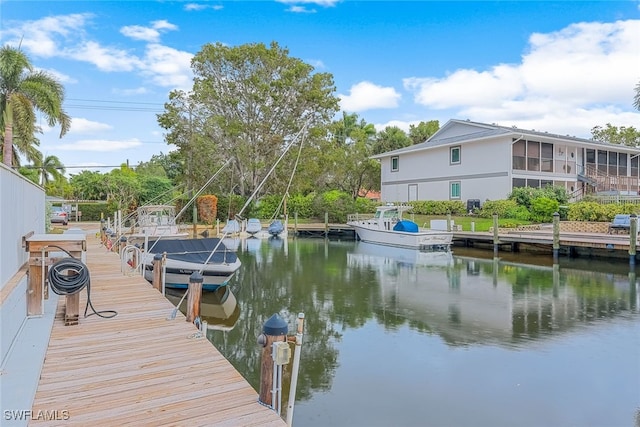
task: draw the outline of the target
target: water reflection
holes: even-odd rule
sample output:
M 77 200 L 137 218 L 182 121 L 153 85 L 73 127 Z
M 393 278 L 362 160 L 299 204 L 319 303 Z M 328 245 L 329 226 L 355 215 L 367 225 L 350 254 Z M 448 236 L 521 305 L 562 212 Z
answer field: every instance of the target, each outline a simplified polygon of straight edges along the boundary
M 575 270 L 553 266 L 536 266 L 505 262 L 452 255 L 448 252 L 422 252 L 386 247 L 359 242 L 347 256 L 350 269 L 367 269 L 374 272 L 380 288 L 382 304 L 378 311 L 383 320 L 388 312 L 406 319 L 416 329 L 436 332 L 451 345 L 486 344 L 494 343 L 512 346 L 553 333 L 562 333 L 587 320 L 605 319 L 637 310 L 637 295 L 626 276 L 595 271 Z
M 257 390 L 259 383 L 260 351 L 255 341 L 265 321 L 275 312 L 289 320 L 292 334 L 297 312 L 305 312 L 305 333 L 294 423 L 307 426 L 341 425 L 613 425 L 632 425 L 640 388 L 638 292 L 634 273 L 629 273 L 628 266 L 591 261 L 565 260 L 554 266 L 550 258 L 510 254 L 494 260 L 491 253 L 454 249 L 453 253 L 410 251 L 354 242 L 339 242 L 316 239 L 247 239 L 238 246 L 243 265 L 229 285 L 242 309 L 233 329 L 209 331 L 208 337 Z M 593 401 L 591 378 L 598 378 L 598 390 L 616 390 Z M 580 416 L 588 401 L 593 413 L 586 421 Z M 465 412 L 451 406 L 453 401 L 464 405 Z M 554 412 L 531 409 L 554 407 Z M 528 372 L 535 372 L 535 378 L 528 379 Z M 288 396 L 287 381 L 282 395 Z
M 227 286 L 223 286 L 213 291 L 207 291 L 203 292 L 201 300 L 200 313 L 201 319 L 208 323 L 208 329 L 226 331 L 233 329 L 240 315 L 240 307 L 237 303 L 236 297 Z M 174 305 L 180 304 L 180 310 L 186 314 L 187 302 L 187 298 L 182 299 L 186 290 L 172 289 L 167 289 L 165 295 Z

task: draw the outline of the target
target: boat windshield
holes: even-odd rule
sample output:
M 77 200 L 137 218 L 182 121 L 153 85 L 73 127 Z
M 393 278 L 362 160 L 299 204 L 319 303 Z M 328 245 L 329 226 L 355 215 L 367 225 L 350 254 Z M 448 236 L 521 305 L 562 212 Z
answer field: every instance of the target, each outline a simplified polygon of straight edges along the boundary
M 393 218 L 398 218 L 398 213 L 397 209 L 389 209 L 385 210 L 380 210 L 376 211 L 374 218 L 378 219 L 382 217 L 382 218 L 386 219 Z

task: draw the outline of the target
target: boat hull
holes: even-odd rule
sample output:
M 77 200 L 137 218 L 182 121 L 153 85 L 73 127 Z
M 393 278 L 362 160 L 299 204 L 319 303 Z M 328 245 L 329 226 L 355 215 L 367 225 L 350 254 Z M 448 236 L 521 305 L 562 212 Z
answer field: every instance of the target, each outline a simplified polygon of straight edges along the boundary
M 188 287 L 191 274 L 199 271 L 203 277 L 203 289 L 208 290 L 213 290 L 227 283 L 233 275 L 241 266 L 241 262 L 235 251 L 229 249 L 225 241 L 215 238 L 207 238 L 205 239 L 184 239 L 160 240 L 150 247 L 150 252 L 142 253 L 142 262 L 144 266 L 145 278 L 149 281 L 153 281 L 153 262 L 156 255 L 164 255 L 164 275 L 165 287 L 182 289 Z
M 425 250 L 445 249 L 451 245 L 452 239 L 452 233 L 445 231 L 427 231 L 409 232 L 389 230 L 382 230 L 368 227 L 365 223 L 350 222 L 348 223 L 356 232 L 359 240 L 370 243 L 405 248 Z

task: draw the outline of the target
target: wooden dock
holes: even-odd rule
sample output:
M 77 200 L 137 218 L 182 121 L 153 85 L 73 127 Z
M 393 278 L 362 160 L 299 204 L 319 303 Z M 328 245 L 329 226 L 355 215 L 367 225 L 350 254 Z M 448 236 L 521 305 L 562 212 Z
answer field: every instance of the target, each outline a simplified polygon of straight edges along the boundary
M 345 224 L 329 223 L 325 224 L 317 223 L 293 224 L 289 223 L 288 228 L 289 233 L 296 236 L 305 237 L 339 238 L 352 240 L 355 239 L 355 230 L 351 227 Z
M 596 255 L 600 253 L 609 255 L 615 252 L 620 256 L 627 256 L 630 248 L 630 238 L 628 234 L 624 235 L 620 234 L 561 232 L 559 236 L 559 245 L 562 252 L 572 256 L 581 253 Z M 553 234 L 551 230 L 519 231 L 515 230 L 507 232 L 500 232 L 498 236 L 500 248 L 516 252 L 524 245 L 533 246 L 551 251 L 553 244 Z M 493 233 L 485 232 L 454 231 L 453 236 L 454 244 L 466 246 L 493 245 L 494 241 Z
M 206 338 L 198 337 L 197 330 L 179 311 L 175 319 L 169 321 L 174 306 L 138 275 L 128 276 L 121 273 L 118 254 L 107 252 L 93 235 L 87 235 L 87 265 L 91 275 L 90 294 L 91 302 L 97 311 L 114 310 L 119 314 L 115 318 L 83 317 L 87 294 L 86 289 L 81 292 L 79 325 L 64 326 L 63 317 L 65 298 L 60 298 L 58 309 L 33 405 L 30 426 L 122 426 L 126 425 L 145 426 L 282 426 L 287 425 L 274 411 L 258 403 L 258 394 Z

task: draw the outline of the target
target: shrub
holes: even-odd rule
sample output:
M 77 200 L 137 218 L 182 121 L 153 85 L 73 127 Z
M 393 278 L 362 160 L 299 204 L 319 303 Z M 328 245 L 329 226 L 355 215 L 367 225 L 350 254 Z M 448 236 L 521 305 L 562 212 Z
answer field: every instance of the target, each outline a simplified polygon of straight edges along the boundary
M 313 203 L 314 211 L 314 216 L 317 218 L 324 218 L 325 211 L 327 212 L 329 222 L 333 222 L 342 223 L 346 222 L 348 214 L 355 212 L 355 202 L 349 194 L 345 192 L 337 190 L 332 190 L 316 196 Z
M 209 224 L 213 224 L 215 222 L 217 215 L 217 204 L 218 198 L 214 195 L 205 195 L 197 198 L 198 215 L 200 220 L 205 223 Z
M 487 200 L 478 212 L 478 216 L 484 218 L 491 218 L 494 213 L 497 214 L 499 218 L 512 218 L 518 211 L 518 203 L 514 200 Z
M 531 219 L 535 222 L 551 222 L 553 219 L 553 214 L 558 211 L 559 205 L 557 200 L 544 197 L 539 197 L 532 200 L 531 213 Z

